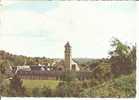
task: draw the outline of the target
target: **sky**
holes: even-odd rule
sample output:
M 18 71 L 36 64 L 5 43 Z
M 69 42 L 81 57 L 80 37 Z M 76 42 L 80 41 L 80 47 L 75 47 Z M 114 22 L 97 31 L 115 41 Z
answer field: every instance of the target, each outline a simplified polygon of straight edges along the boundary
M 6 0 L 1 2 L 2 4 L 0 7 L 0 50 L 4 50 L 11 53 L 20 55 L 31 56 L 35 57 L 36 56 L 43 57 L 43 56 L 51 58 L 64 58 L 64 46 L 68 40 L 72 47 L 72 57 L 95 58 L 99 58 L 108 57 L 108 53 L 111 49 L 110 42 L 111 44 L 112 37 L 116 37 L 123 42 L 130 45 L 135 44 L 136 40 L 135 19 L 136 10 L 136 6 L 135 1 L 122 1 L 124 2 L 116 1 L 111 1 L 107 2 L 101 1 L 50 1 L 37 0 L 35 1 L 29 0 L 30 1 L 21 0 Z

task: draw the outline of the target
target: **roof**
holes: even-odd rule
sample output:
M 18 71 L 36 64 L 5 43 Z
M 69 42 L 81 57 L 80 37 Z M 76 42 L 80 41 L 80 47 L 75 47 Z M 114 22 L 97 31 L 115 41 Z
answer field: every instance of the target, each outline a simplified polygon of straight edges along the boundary
M 17 75 L 32 75 L 37 76 L 35 75 L 39 76 L 42 75 L 47 76 L 45 75 L 50 76 L 55 75 L 55 76 L 59 74 L 62 74 L 64 72 L 60 71 L 23 71 L 21 70 L 17 72 Z
M 68 41 L 65 45 L 65 47 L 71 47 Z
M 74 63 L 77 63 L 78 65 L 78 62 L 72 59 L 73 64 Z

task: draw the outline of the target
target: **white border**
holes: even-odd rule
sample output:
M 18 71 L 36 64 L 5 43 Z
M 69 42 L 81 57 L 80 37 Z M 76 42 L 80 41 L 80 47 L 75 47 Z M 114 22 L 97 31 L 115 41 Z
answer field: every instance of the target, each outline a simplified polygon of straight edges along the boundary
M 137 38 L 136 36 L 137 50 L 137 60 L 136 65 L 137 63 L 136 72 L 136 97 L 134 98 L 64 98 L 60 97 L 62 98 L 58 97 L 52 97 L 54 98 L 47 97 L 49 98 L 45 97 L 1 97 L 0 99 L 3 100 L 39 100 L 37 99 L 42 100 L 47 100 L 45 99 L 50 100 L 59 100 L 63 99 L 67 100 L 69 99 L 72 100 L 70 99 L 75 100 L 79 99 L 84 100 L 93 100 L 91 99 L 98 100 L 118 100 L 116 99 L 125 100 L 139 100 L 139 91 L 138 93 L 139 89 L 139 85 L 138 87 L 139 81 L 139 76 L 138 78 L 139 74 L 138 72 L 139 72 L 138 66 L 139 62 L 138 58 L 139 56 L 138 50 L 139 52 L 139 41 L 138 36 L 139 38 L 138 32 L 139 34 L 139 27 L 138 29 L 139 23 L 139 2 L 136 1 L 136 9 L 137 7 L 136 12 L 137 12 L 136 15 L 136 34 Z

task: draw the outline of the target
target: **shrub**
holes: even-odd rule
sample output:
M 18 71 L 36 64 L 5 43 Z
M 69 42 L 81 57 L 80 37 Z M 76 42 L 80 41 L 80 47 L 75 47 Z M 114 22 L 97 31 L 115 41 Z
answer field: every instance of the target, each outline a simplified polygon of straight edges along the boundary
M 26 95 L 26 91 L 25 87 L 22 86 L 22 82 L 23 83 L 21 79 L 16 75 L 10 80 L 10 92 L 11 96 L 28 96 Z
M 40 91 L 40 89 L 36 87 L 37 88 L 33 88 L 32 92 L 32 96 L 36 97 L 41 96 Z
M 105 82 L 99 85 L 95 86 L 91 88 L 86 89 L 82 92 L 81 93 L 80 95 L 83 97 L 135 97 L 136 93 L 136 86 L 135 75 L 134 73 L 130 75 L 124 75 L 120 77 L 107 82 Z
M 47 87 L 44 86 L 41 90 L 41 96 L 45 97 L 49 97 L 53 96 L 52 93 L 52 92 L 51 88 Z

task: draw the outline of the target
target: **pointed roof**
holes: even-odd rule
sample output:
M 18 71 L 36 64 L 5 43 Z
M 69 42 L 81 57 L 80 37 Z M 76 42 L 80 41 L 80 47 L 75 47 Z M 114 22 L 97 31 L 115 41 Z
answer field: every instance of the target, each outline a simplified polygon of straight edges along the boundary
M 69 40 L 65 45 L 65 47 L 71 47 L 69 43 Z

